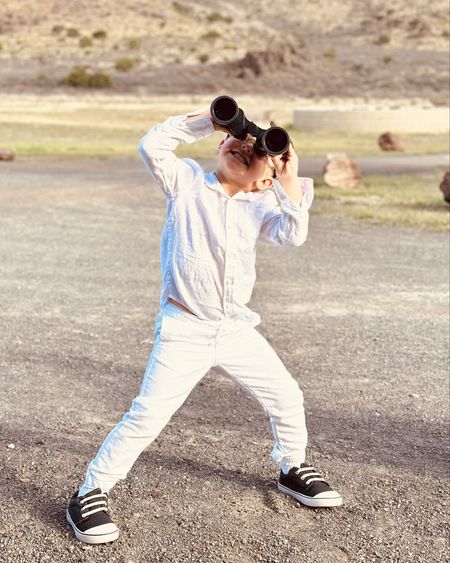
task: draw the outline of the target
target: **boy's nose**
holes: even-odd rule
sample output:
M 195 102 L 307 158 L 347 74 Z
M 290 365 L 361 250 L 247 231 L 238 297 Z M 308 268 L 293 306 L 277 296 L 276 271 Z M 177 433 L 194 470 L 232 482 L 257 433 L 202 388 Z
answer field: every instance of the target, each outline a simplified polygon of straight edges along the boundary
M 246 151 L 249 155 L 252 153 L 253 149 L 253 142 L 244 140 L 241 144 L 241 148 Z

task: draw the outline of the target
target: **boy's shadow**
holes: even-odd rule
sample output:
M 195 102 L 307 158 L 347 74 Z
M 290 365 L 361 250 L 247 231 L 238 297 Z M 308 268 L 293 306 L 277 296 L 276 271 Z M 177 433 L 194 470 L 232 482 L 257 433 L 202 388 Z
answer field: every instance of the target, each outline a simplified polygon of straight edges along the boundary
M 251 489 L 258 491 L 263 497 L 264 504 L 275 511 L 272 494 L 276 490 L 276 480 L 252 473 L 245 473 L 239 468 L 233 469 L 215 465 L 187 457 L 172 456 L 153 449 L 151 444 L 140 456 L 131 471 L 143 463 L 150 471 L 153 466 L 161 467 L 168 480 L 177 480 L 177 475 L 188 475 L 194 480 L 220 479 L 225 480 L 240 490 Z M 43 488 L 41 484 L 32 479 L 22 480 L 13 466 L 4 466 L 2 473 L 2 482 L 8 486 L 8 496 L 13 499 L 15 503 L 23 504 L 25 510 L 32 513 L 46 527 L 51 527 L 59 533 L 72 538 L 72 534 L 65 520 L 65 511 L 70 497 L 80 483 L 73 483 L 72 487 L 61 488 L 56 485 Z M 72 456 L 81 457 L 84 448 L 88 459 L 90 448 L 85 444 L 83 448 L 78 441 L 65 437 L 63 445 L 52 445 L 58 451 L 65 450 Z M 20 447 L 25 451 L 35 447 L 42 439 L 42 433 L 29 431 L 20 441 L 16 440 L 16 447 Z M 47 444 L 44 449 L 50 449 Z M 158 481 L 162 480 L 158 475 Z

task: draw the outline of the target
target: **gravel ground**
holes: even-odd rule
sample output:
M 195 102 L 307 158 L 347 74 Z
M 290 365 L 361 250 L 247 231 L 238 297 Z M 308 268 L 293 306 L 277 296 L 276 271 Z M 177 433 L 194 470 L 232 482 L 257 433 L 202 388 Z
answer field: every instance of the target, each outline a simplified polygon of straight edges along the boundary
M 2 163 L 0 182 L 1 337 L 0 376 L 2 470 L 0 474 L 0 561 L 220 563 L 369 562 L 447 562 L 448 484 L 446 449 L 448 434 L 448 235 L 313 216 L 308 240 L 303 247 L 276 248 L 260 242 L 258 258 L 258 278 L 250 306 L 262 315 L 261 330 L 304 390 L 309 437 L 308 457 L 343 495 L 344 505 L 336 509 L 308 509 L 276 490 L 277 466 L 270 458 L 272 443 L 269 423 L 259 405 L 231 380 L 211 370 L 157 439 L 139 458 L 125 481 L 119 482 L 111 493 L 112 514 L 122 533 L 115 543 L 90 547 L 77 542 L 64 519 L 66 501 L 82 480 L 87 465 L 108 432 L 128 408 L 138 389 L 152 345 L 152 332 L 158 308 L 160 276 L 159 238 L 165 215 L 165 199 L 151 181 L 142 164 L 136 161 L 41 161 Z

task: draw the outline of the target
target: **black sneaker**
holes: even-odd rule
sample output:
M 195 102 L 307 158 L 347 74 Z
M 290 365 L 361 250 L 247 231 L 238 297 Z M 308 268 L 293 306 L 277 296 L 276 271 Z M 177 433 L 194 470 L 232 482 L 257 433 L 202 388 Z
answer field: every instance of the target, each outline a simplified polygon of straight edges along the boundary
M 342 503 L 342 498 L 340 494 L 332 489 L 329 485 L 311 465 L 307 463 L 303 463 L 298 467 L 291 468 L 287 475 L 280 470 L 280 476 L 278 482 L 278 489 L 283 492 L 294 497 L 303 504 L 312 507 L 327 507 L 340 506 Z
M 97 544 L 115 541 L 120 533 L 108 514 L 108 493 L 102 493 L 100 487 L 89 492 L 83 496 L 78 497 L 78 490 L 74 493 L 69 502 L 66 513 L 66 519 L 73 529 L 77 539 L 85 543 L 92 544 Z

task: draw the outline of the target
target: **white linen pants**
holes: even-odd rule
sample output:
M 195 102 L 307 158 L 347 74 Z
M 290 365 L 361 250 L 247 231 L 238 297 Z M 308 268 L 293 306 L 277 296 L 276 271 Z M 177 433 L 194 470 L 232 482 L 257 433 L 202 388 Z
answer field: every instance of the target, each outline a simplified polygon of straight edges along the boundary
M 139 394 L 133 400 L 130 409 L 104 440 L 96 456 L 88 466 L 79 496 L 99 487 L 107 493 L 119 479 L 124 479 L 139 455 L 159 434 L 175 412 L 183 403 L 193 388 L 211 368 L 217 367 L 234 378 L 253 394 L 268 414 L 275 442 L 271 455 L 284 471 L 305 461 L 307 438 L 302 391 L 267 340 L 252 326 L 245 322 L 226 319 L 219 321 L 205 321 L 181 309 L 168 301 L 157 315 L 154 332 L 154 345 L 145 372 Z

